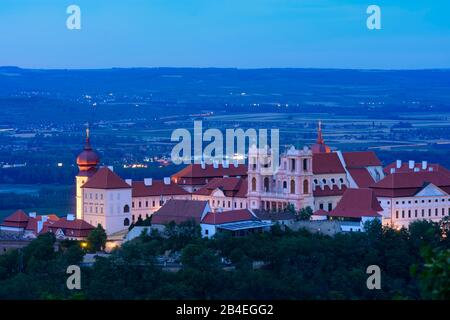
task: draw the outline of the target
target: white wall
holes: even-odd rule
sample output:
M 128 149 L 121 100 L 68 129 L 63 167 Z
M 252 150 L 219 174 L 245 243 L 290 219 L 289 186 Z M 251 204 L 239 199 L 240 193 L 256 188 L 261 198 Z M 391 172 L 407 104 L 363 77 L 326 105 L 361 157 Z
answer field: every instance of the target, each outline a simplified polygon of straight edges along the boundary
M 109 189 L 105 190 L 101 189 L 83 189 L 83 219 L 94 226 L 101 224 L 108 234 L 123 230 L 129 228 L 124 223 L 126 218 L 131 225 L 131 209 L 132 205 L 131 200 L 131 188 L 129 189 Z M 125 212 L 125 206 L 128 206 L 130 212 Z

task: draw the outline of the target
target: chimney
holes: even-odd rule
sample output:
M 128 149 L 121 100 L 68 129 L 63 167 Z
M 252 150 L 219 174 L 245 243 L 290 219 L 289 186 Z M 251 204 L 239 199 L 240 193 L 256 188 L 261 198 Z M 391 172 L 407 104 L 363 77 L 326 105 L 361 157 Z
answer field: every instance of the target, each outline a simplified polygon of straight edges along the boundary
M 152 178 L 145 178 L 144 181 L 144 185 L 147 186 L 151 186 L 152 184 Z
M 114 171 L 114 167 L 112 166 L 108 166 L 108 169 L 112 171 Z
M 223 168 L 229 168 L 229 161 L 227 160 L 223 160 L 222 164 Z
M 47 215 L 43 215 L 42 217 L 41 215 L 41 220 L 39 221 L 42 221 L 44 223 L 48 221 L 48 216 Z
M 126 179 L 125 181 L 128 185 L 132 186 L 132 179 Z
M 30 212 L 29 215 L 29 217 L 34 218 L 36 218 L 36 212 Z
M 414 169 L 415 163 L 413 160 L 409 160 L 409 161 L 408 165 L 409 169 Z
M 415 167 L 414 170 L 414 172 L 419 172 L 420 170 L 420 168 Z
M 75 219 L 74 215 L 72 214 L 67 214 L 67 218 L 66 216 L 67 221 L 74 221 Z
M 433 167 L 429 167 L 428 170 L 430 172 L 434 171 L 433 170 Z
M 395 173 L 395 168 L 391 168 L 390 171 L 391 174 Z
M 38 221 L 37 224 L 37 228 L 36 233 L 38 234 L 42 231 L 43 227 L 43 223 L 45 222 L 41 221 Z
M 422 170 L 426 170 L 427 168 L 427 161 L 422 161 Z
M 164 177 L 164 184 L 169 185 L 170 185 L 171 182 L 170 177 Z
M 396 163 L 396 168 L 399 169 L 400 169 L 402 165 L 402 161 L 401 160 L 397 160 Z

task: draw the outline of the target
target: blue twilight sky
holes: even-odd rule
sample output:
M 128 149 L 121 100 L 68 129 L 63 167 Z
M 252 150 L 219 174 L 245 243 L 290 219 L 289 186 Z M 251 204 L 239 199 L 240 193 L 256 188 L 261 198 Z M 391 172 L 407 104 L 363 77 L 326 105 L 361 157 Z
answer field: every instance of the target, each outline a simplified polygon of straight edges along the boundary
M 275 67 L 366 68 L 450 68 L 450 0 L 196 0 L 0 0 L 0 65 L 10 65 L 35 68 L 84 68 L 185 66 L 194 67 L 238 67 L 242 68 Z M 366 26 L 366 8 L 372 4 L 380 5 L 382 12 L 382 30 L 368 30 Z M 81 7 L 82 30 L 71 30 L 66 29 L 66 9 L 71 3 Z

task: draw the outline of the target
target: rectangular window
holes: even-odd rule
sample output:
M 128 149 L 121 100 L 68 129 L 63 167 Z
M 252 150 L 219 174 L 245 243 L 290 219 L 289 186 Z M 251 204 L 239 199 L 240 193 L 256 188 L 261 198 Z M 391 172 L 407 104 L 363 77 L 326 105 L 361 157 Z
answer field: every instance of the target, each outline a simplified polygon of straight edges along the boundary
M 399 211 L 396 211 L 396 219 L 400 218 L 399 217 Z

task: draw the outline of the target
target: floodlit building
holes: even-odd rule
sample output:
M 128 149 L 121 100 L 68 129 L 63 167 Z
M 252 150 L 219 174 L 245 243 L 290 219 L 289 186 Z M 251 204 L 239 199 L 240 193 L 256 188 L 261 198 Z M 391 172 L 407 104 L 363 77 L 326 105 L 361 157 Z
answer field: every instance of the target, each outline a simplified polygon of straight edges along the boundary
M 147 178 L 142 181 L 132 181 L 132 223 L 136 222 L 139 218 L 144 219 L 149 217 L 163 206 L 169 199 L 188 200 L 192 198 L 191 194 L 174 182 L 169 178 L 165 178 L 162 180 L 154 180 L 151 178 Z
M 247 176 L 247 165 L 238 163 L 237 160 L 230 164 L 228 161 L 224 161 L 220 164 L 216 162 L 212 164 L 200 163 L 202 164 L 191 164 L 172 176 L 172 180 L 177 184 L 184 188 L 188 192 L 192 193 L 203 187 L 215 178 L 231 177 L 244 178 Z
M 191 198 L 194 200 L 203 200 L 208 202 L 213 211 L 221 211 L 245 209 L 247 208 L 247 178 L 227 177 L 223 177 L 221 178 L 214 178 L 203 187 L 193 193 Z
M 347 189 L 342 198 L 337 205 L 335 209 L 327 213 L 328 219 L 332 220 L 336 219 L 340 221 L 341 230 L 345 232 L 354 231 L 364 231 L 366 222 L 377 220 L 381 220 L 383 208 L 380 205 L 373 190 L 366 188 L 356 189 L 350 188 Z M 317 215 L 323 215 L 325 212 L 318 212 Z
M 84 240 L 95 227 L 82 220 L 78 219 L 73 215 L 69 213 L 66 217 L 60 218 L 54 214 L 46 215 L 38 215 L 34 212 L 27 214 L 21 210 L 18 210 L 4 219 L 0 226 L 0 231 L 11 234 L 12 233 L 19 235 L 23 239 L 35 239 L 38 235 L 49 232 L 54 233 L 57 239 L 62 240 L 66 239 L 73 240 Z
M 261 221 L 250 209 L 241 209 L 239 210 L 209 212 L 203 217 L 200 224 L 202 236 L 210 238 L 217 234 L 219 232 L 227 232 L 234 236 L 242 236 L 250 234 L 248 233 L 261 232 L 269 229 L 274 223 Z
M 371 186 L 379 200 L 383 210 L 383 224 L 399 228 L 408 226 L 412 221 L 419 220 L 429 220 L 437 222 L 443 218 L 450 215 L 450 171 L 443 167 L 438 165 L 429 165 L 425 162 L 418 164 L 411 160 L 405 164 L 399 161 L 386 167 L 388 173 L 385 178 Z

